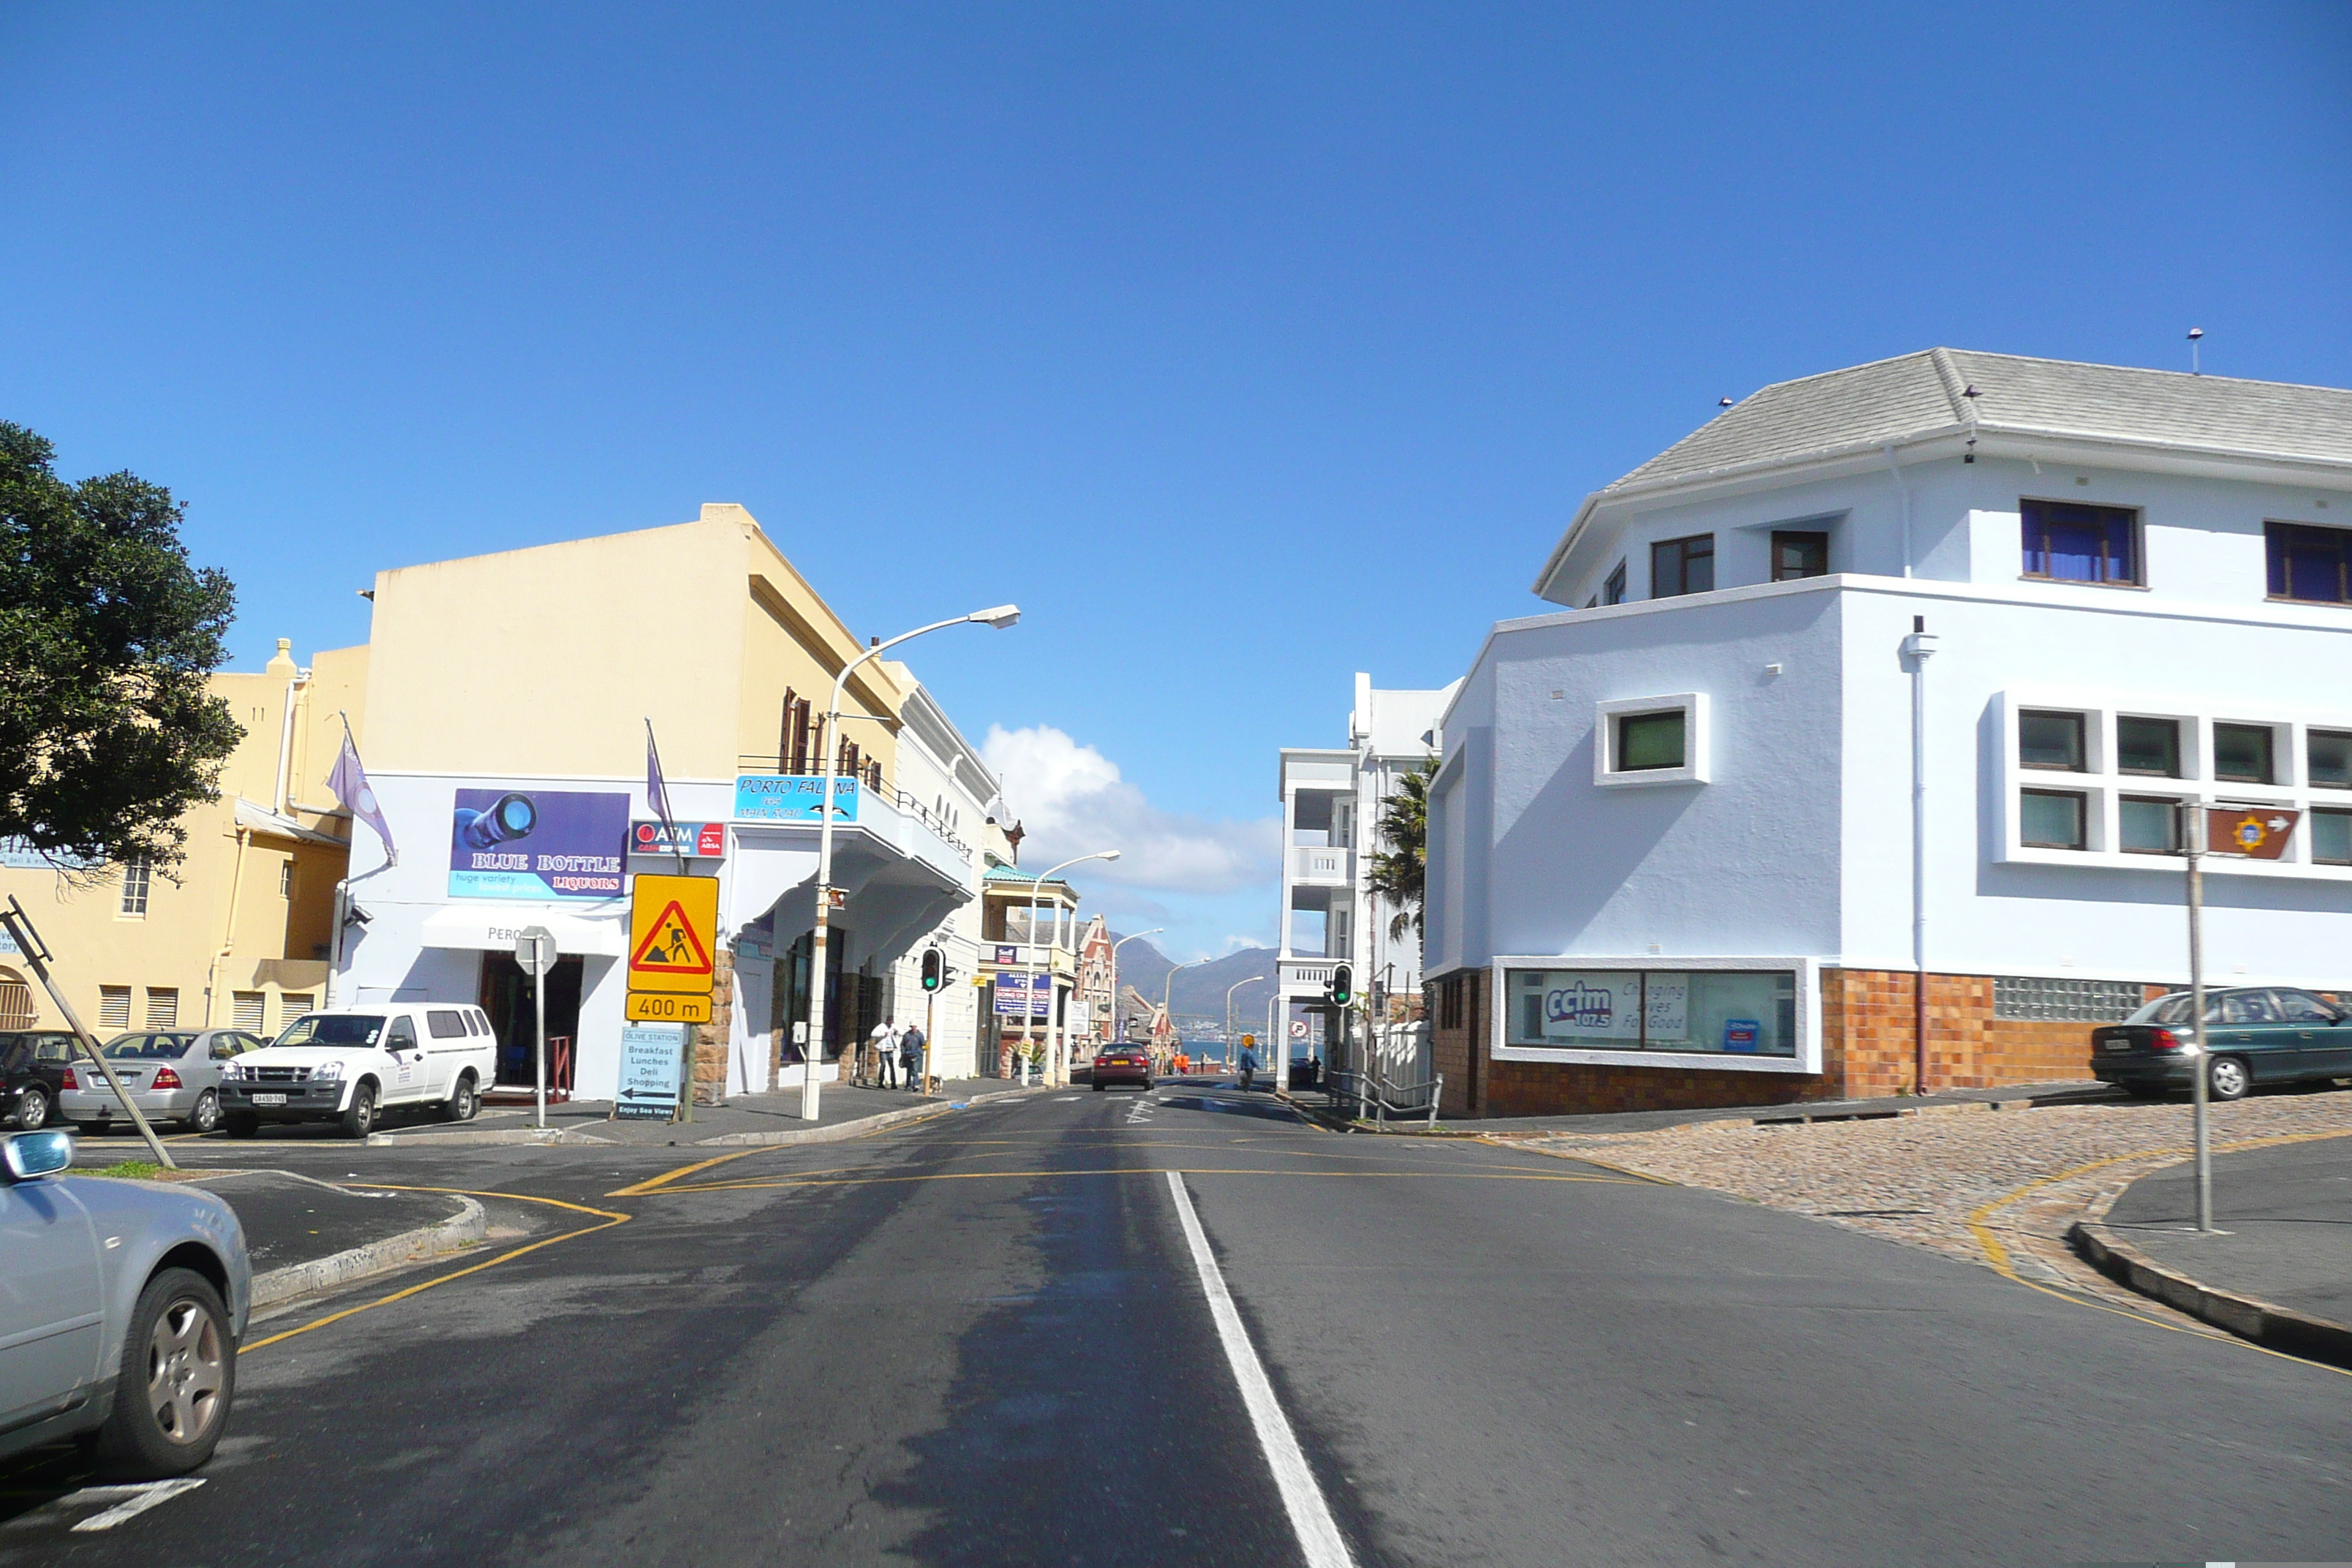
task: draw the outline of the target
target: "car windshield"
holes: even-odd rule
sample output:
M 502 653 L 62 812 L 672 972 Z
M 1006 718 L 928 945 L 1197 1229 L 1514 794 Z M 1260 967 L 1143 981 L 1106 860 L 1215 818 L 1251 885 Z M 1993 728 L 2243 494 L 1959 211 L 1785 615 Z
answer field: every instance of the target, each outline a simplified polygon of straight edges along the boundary
M 374 1046 L 386 1023 L 384 1016 L 315 1014 L 304 1016 L 287 1027 L 274 1043 L 279 1047 L 313 1046 Z
M 155 1034 L 128 1035 L 117 1037 L 103 1047 L 104 1056 L 113 1060 L 176 1060 L 184 1054 L 194 1037 L 191 1034 Z
M 2179 1025 L 2189 1021 L 2190 996 L 2187 992 L 2166 996 L 2147 1004 L 2126 1019 L 2126 1024 L 2169 1026 Z M 2220 1022 L 2222 1016 L 2222 994 L 2209 993 L 2206 999 L 2205 1021 L 2209 1024 Z

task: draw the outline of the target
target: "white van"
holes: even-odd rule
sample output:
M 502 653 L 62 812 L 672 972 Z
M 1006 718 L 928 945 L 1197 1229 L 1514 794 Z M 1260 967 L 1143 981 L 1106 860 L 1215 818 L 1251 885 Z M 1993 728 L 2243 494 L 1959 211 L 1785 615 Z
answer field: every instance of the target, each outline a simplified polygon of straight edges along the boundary
M 365 1137 L 384 1109 L 431 1104 L 446 1120 L 464 1122 L 477 1114 L 481 1088 L 492 1079 L 498 1046 L 484 1011 L 471 1005 L 400 1003 L 306 1013 L 286 1026 L 275 1042 L 225 1063 L 218 1087 L 224 1124 L 232 1137 L 252 1137 L 264 1122 L 339 1121 L 350 1136 Z

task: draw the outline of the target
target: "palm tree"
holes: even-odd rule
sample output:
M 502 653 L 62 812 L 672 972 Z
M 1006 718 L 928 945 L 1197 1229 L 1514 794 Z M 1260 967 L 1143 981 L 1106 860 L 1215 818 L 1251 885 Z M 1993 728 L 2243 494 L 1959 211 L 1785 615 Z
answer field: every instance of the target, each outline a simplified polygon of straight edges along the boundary
M 1433 755 L 1399 778 L 1397 790 L 1384 801 L 1375 832 L 1387 848 L 1371 855 L 1367 888 L 1399 909 L 1390 924 L 1391 939 L 1401 939 L 1409 925 L 1417 936 L 1422 933 L 1425 873 L 1428 789 L 1440 763 Z

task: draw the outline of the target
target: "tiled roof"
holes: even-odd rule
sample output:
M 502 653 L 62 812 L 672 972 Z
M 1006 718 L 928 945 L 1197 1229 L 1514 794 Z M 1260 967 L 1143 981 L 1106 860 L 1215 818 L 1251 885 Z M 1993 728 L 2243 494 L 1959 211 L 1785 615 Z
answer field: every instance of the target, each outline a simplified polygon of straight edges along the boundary
M 1770 467 L 1959 431 L 2074 438 L 2252 458 L 2352 465 L 2352 391 L 1943 349 L 1935 349 L 1766 386 L 1601 491 L 1601 495 Z

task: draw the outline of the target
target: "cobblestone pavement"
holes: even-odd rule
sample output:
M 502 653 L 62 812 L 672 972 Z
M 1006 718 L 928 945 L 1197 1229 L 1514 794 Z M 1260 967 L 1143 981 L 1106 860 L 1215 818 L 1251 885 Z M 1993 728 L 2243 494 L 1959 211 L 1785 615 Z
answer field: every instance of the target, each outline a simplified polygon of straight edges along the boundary
M 2096 1217 L 2131 1180 L 2190 1154 L 2191 1110 L 2186 1100 L 1995 1110 L 1976 1106 L 1934 1106 L 1891 1120 L 1771 1125 L 1714 1121 L 1637 1133 L 1542 1135 L 1493 1140 L 1563 1155 L 1591 1158 L 1683 1184 L 1707 1188 L 1990 1266 L 2007 1261 L 2026 1275 L 2111 1296 L 2097 1277 L 2074 1259 L 2062 1238 L 2074 1218 Z M 2211 1108 L 2211 1135 L 2215 1150 L 2274 1141 L 2352 1133 L 2352 1091 L 2266 1094 Z

